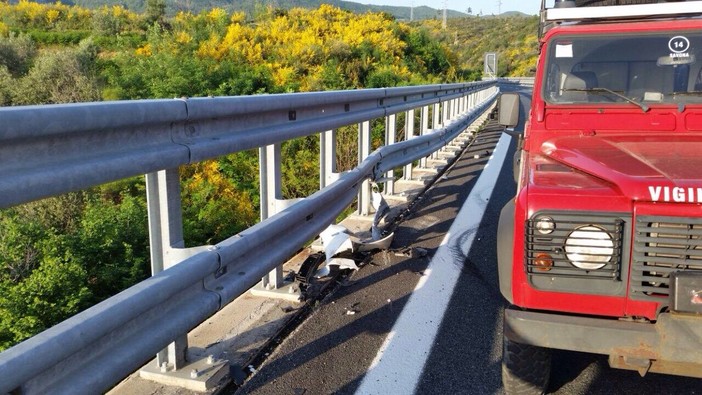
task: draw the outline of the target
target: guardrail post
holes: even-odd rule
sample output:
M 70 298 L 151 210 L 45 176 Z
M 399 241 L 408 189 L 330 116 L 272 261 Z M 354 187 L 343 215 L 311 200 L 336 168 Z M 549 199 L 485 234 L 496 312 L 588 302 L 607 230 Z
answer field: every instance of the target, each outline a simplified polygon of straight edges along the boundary
M 436 103 L 433 105 L 432 114 L 432 128 L 433 130 L 440 129 L 442 125 L 441 114 L 441 103 Z M 438 152 L 434 152 L 431 156 L 432 159 L 437 159 L 438 157 Z
M 449 116 L 449 103 L 451 102 L 445 101 L 442 106 L 441 109 L 441 120 L 442 118 L 441 126 L 445 126 L 443 125 L 450 119 Z
M 409 140 L 415 137 L 414 132 L 414 128 L 415 114 L 414 109 L 406 111 L 405 128 L 405 140 Z M 412 163 L 408 163 L 404 168 L 403 180 L 412 180 Z
M 320 189 L 321 189 L 331 184 L 339 178 L 339 174 L 336 169 L 336 130 L 331 130 L 320 133 Z
M 432 129 L 439 129 L 441 126 L 441 103 L 436 103 L 433 105 L 432 120 Z
M 396 141 L 396 135 L 397 131 L 396 124 L 396 114 L 391 114 L 386 117 L 385 130 L 385 144 L 388 145 L 394 144 Z M 384 183 L 384 193 L 387 195 L 394 195 L 394 170 L 390 170 L 385 175 L 388 180 Z
M 153 275 L 168 269 L 189 257 L 212 248 L 212 246 L 202 246 L 186 248 L 184 243 L 179 170 L 174 168 L 146 174 L 146 187 L 151 265 Z M 155 381 L 163 384 L 174 385 L 189 388 L 193 386 L 200 388 L 210 388 L 215 377 L 221 377 L 226 373 L 227 361 L 222 361 L 216 365 L 207 365 L 204 360 L 194 361 L 187 361 L 186 356 L 188 345 L 187 332 L 177 335 L 172 343 L 156 354 L 155 364 L 147 364 L 138 372 L 142 378 Z M 183 374 L 182 371 L 188 367 L 199 366 L 204 363 L 209 369 L 207 374 L 194 378 Z
M 179 173 L 177 168 L 146 174 L 147 203 L 152 276 L 178 263 L 177 257 L 171 253 L 177 248 L 184 248 Z M 185 365 L 185 356 L 188 345 L 187 334 L 181 334 L 169 346 L 158 353 L 156 357 L 156 363 L 159 368 L 163 367 L 167 370 L 180 369 Z
M 183 215 L 180 194 L 180 175 L 177 168 L 146 174 L 146 196 L 149 226 L 149 240 L 151 259 L 151 274 L 155 275 L 203 251 L 209 250 L 212 246 L 201 246 L 189 248 L 185 248 L 185 242 L 183 238 Z M 156 354 L 156 363 L 147 365 L 139 371 L 140 377 L 162 383 L 188 387 L 190 381 L 203 382 L 205 387 L 210 385 L 207 379 L 214 376 L 221 376 L 226 363 L 222 363 L 216 366 L 212 366 L 207 375 L 195 380 L 186 378 L 182 374 L 176 373 L 188 365 L 186 358 L 188 347 L 188 333 L 183 333 L 176 336 L 173 342 Z
M 276 200 L 282 198 L 281 177 L 281 143 L 259 148 L 261 194 L 260 198 L 261 202 L 261 221 L 262 221 L 277 213 L 276 204 Z
M 358 162 L 359 164 L 370 155 L 371 145 L 371 138 L 370 121 L 365 121 L 358 124 Z M 370 181 L 368 180 L 364 180 L 359 191 L 357 210 L 357 214 L 364 216 L 371 214 L 371 198 Z
M 421 110 L 420 119 L 420 135 L 425 135 L 429 132 L 429 128 L 428 124 L 429 120 L 429 106 L 423 106 Z M 420 167 L 425 168 L 427 167 L 427 157 L 420 158 Z
M 260 217 L 263 221 L 279 212 L 296 201 L 282 201 L 281 143 L 259 148 L 260 201 Z M 284 299 L 296 302 L 300 300 L 300 293 L 292 281 L 285 281 L 282 264 L 262 278 L 260 283 L 250 290 L 253 295 Z

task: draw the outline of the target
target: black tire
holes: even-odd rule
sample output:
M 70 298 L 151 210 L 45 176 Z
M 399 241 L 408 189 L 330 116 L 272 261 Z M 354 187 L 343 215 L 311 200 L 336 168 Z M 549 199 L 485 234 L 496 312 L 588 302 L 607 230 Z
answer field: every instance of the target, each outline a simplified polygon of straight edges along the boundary
M 503 386 L 507 395 L 544 394 L 547 387 L 550 375 L 551 365 L 551 351 L 545 348 L 517 343 L 511 341 L 504 336 L 503 348 L 502 373 Z
M 587 6 L 602 6 L 621 5 L 644 4 L 658 3 L 660 0 L 575 0 L 576 7 Z

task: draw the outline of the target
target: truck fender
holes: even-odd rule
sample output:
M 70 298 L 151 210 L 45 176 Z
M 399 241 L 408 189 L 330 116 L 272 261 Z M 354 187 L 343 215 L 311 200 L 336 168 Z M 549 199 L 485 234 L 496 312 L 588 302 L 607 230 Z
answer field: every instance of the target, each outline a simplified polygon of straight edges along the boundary
M 514 226 L 515 200 L 512 199 L 502 208 L 499 220 L 497 234 L 497 259 L 498 275 L 500 291 L 504 298 L 511 304 L 513 304 L 512 279 L 513 266 Z

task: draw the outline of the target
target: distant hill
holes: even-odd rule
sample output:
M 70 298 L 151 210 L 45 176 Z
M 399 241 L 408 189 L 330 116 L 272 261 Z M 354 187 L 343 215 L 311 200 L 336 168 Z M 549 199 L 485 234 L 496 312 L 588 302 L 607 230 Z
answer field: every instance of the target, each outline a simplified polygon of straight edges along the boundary
M 434 19 L 438 19 L 442 18 L 443 10 L 424 6 L 414 7 L 413 12 L 410 7 L 392 6 L 382 6 L 370 5 L 346 1 L 322 0 L 315 1 L 320 4 L 324 3 L 331 4 L 343 9 L 349 10 L 353 12 L 361 13 L 369 11 L 378 12 L 385 12 L 392 15 L 399 20 L 410 20 L 411 13 L 415 20 Z M 453 10 L 447 10 L 447 18 L 468 17 L 465 13 Z
M 517 11 L 507 11 L 509 12 L 505 12 L 500 15 L 502 17 L 529 17 L 530 15 Z
M 385 12 L 400 20 L 409 20 L 412 12 L 410 7 L 369 5 L 356 2 L 337 0 L 166 0 L 168 14 L 174 14 L 178 11 L 189 11 L 195 13 L 216 7 L 222 8 L 231 11 L 243 11 L 250 15 L 254 14 L 263 7 L 269 6 L 286 9 L 295 7 L 310 8 L 317 8 L 322 4 L 328 4 L 357 13 L 363 13 L 368 11 L 377 12 Z M 143 12 L 147 0 L 61 0 L 62 4 L 76 5 L 88 8 L 97 8 L 104 5 L 122 5 L 135 12 Z M 414 7 L 413 16 L 414 20 L 437 19 L 442 19 L 442 10 L 424 6 Z M 453 10 L 447 10 L 447 18 L 467 17 L 468 14 Z M 504 16 L 524 16 L 526 15 L 516 12 L 505 12 Z M 39 3 L 55 3 L 57 0 L 33 0 Z M 9 4 L 16 4 L 19 0 L 10 0 Z

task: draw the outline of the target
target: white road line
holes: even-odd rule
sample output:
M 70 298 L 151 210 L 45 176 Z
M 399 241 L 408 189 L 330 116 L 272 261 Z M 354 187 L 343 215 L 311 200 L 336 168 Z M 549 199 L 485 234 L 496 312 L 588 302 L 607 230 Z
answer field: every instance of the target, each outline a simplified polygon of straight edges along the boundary
M 432 348 L 435 338 L 464 263 L 459 261 L 452 250 L 460 249 L 466 257 L 471 247 L 476 233 L 504 162 L 512 138 L 504 133 L 497 144 L 492 156 L 456 217 L 437 251 L 416 287 L 394 326 L 386 338 L 355 394 L 408 394 L 413 393 Z

